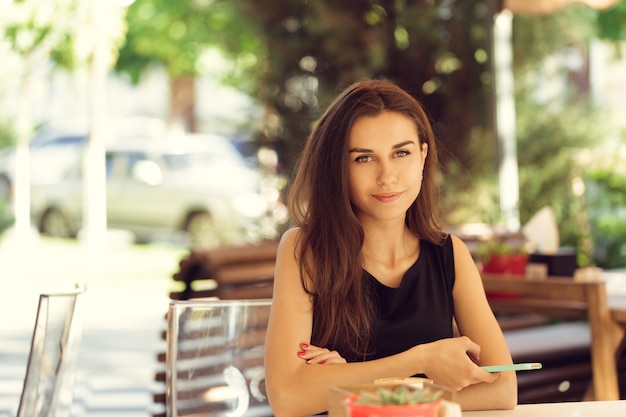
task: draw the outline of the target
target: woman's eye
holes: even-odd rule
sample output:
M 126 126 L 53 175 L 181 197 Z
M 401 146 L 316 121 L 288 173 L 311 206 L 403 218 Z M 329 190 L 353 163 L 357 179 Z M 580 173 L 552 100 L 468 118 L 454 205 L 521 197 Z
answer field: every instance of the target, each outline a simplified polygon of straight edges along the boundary
M 372 160 L 372 159 L 370 156 L 366 155 L 362 155 L 355 158 L 355 162 L 359 163 L 368 162 Z
M 406 150 L 400 150 L 395 153 L 395 157 L 405 157 L 409 155 L 412 153 Z

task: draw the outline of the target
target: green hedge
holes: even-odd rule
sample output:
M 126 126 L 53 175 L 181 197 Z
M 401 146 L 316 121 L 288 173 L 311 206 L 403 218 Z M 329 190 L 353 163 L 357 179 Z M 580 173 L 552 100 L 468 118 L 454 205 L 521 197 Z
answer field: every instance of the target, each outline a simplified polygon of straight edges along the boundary
M 594 247 L 594 255 L 597 265 L 606 269 L 626 267 L 626 173 L 622 173 L 612 170 L 598 169 L 587 174 L 586 187 L 588 215 Z
M 0 119 L 0 150 L 15 145 L 17 136 L 13 125 L 10 121 Z M 8 201 L 0 198 L 0 235 L 13 224 L 14 220 L 13 214 Z

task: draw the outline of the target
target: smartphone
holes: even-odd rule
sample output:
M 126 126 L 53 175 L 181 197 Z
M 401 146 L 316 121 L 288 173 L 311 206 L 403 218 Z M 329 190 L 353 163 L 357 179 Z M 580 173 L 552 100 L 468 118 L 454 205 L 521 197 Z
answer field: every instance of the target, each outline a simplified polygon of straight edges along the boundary
M 482 366 L 481 368 L 486 371 L 489 372 L 517 371 L 542 369 L 542 363 L 520 363 L 518 364 L 505 365 L 487 366 Z

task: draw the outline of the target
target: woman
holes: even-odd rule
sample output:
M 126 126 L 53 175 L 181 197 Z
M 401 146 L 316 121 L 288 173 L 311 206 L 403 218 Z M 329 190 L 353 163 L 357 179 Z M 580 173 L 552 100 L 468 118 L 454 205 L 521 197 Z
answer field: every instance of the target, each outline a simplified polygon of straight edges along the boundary
M 292 417 L 316 414 L 327 410 L 329 387 L 373 382 L 376 378 L 424 375 L 440 385 L 459 391 L 457 398 L 463 409 L 512 409 L 517 403 L 517 384 L 514 372 L 490 374 L 479 366 L 511 363 L 511 357 L 503 335 L 485 297 L 480 276 L 467 248 L 458 238 L 444 234 L 437 223 L 437 177 L 438 164 L 435 140 L 426 115 L 419 103 L 407 93 L 390 82 L 373 80 L 355 83 L 340 94 L 321 117 L 308 139 L 292 183 L 288 202 L 292 218 L 298 227 L 288 231 L 282 236 L 277 255 L 273 302 L 266 341 L 265 367 L 268 397 L 275 415 Z M 457 325 L 460 336 L 454 338 L 453 321 Z

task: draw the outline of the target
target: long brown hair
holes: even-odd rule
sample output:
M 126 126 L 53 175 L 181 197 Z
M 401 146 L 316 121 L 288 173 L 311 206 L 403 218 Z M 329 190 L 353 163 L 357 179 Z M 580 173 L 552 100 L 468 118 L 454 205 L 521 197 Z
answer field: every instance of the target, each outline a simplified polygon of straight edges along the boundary
M 366 352 L 372 321 L 373 303 L 369 288 L 363 277 L 361 250 L 365 234 L 350 204 L 348 179 L 348 138 L 351 128 L 357 119 L 367 116 L 374 116 L 384 111 L 398 112 L 415 121 L 420 143 L 428 143 L 428 153 L 423 172 L 423 181 L 419 195 L 406 213 L 406 226 L 418 237 L 441 245 L 445 236 L 437 222 L 438 189 L 436 176 L 439 168 L 435 139 L 427 115 L 419 102 L 392 82 L 379 80 L 368 80 L 352 84 L 337 96 L 319 120 L 309 136 L 297 166 L 290 189 L 288 201 L 291 218 L 300 229 L 296 255 L 299 260 L 303 287 L 312 298 L 314 311 L 312 343 L 337 350 L 345 357 L 362 357 Z

